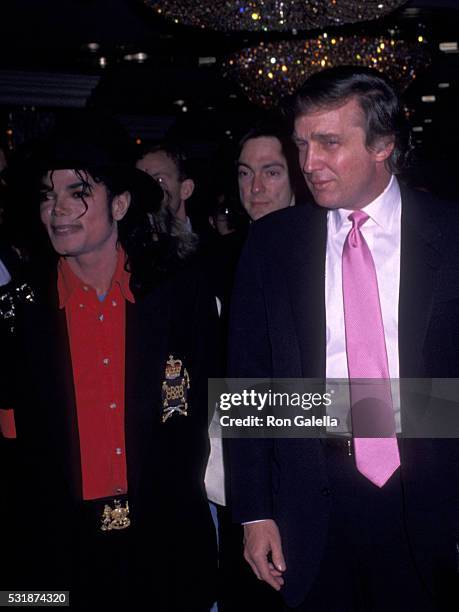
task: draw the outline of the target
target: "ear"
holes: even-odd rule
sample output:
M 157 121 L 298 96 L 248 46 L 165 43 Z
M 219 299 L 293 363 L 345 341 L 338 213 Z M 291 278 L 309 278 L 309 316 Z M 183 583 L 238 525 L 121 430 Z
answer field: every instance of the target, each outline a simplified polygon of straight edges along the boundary
M 183 181 L 182 181 L 180 189 L 180 198 L 184 201 L 191 197 L 195 187 L 194 181 L 193 180 L 188 178 Z
M 127 191 L 114 197 L 112 201 L 112 215 L 114 220 L 119 221 L 125 216 L 129 207 L 131 200 L 131 194 Z
M 373 154 L 376 162 L 385 162 L 391 155 L 394 149 L 395 144 L 392 137 L 382 137 L 377 139 L 372 146 Z

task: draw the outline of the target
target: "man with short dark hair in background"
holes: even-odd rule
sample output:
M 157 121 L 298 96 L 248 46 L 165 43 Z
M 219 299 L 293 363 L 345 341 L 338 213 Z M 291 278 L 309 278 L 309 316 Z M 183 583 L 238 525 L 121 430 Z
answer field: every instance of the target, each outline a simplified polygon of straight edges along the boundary
M 243 378 L 368 379 L 379 382 L 383 394 L 378 401 L 366 396 L 357 401 L 352 383 L 349 405 L 340 418 L 339 434 L 324 438 L 231 440 L 232 496 L 234 518 L 245 525 L 245 557 L 258 577 L 282 592 L 288 609 L 309 612 L 384 612 L 456 610 L 459 468 L 458 440 L 396 437 L 405 432 L 403 397 L 386 390 L 389 378 L 459 377 L 459 287 L 457 282 L 459 209 L 403 187 L 394 175 L 402 168 L 409 137 L 402 106 L 391 84 L 376 70 L 347 66 L 316 73 L 306 81 L 293 100 L 294 135 L 304 176 L 317 206 L 285 209 L 254 223 L 241 260 L 235 287 L 230 342 L 230 376 Z M 361 434 L 362 420 L 369 415 L 365 406 L 378 435 Z M 428 406 L 415 404 L 415 423 L 429 415 Z
M 237 162 L 237 168 L 239 192 L 241 203 L 252 221 L 256 220 L 272 212 L 300 203 L 304 203 L 307 191 L 305 187 L 304 179 L 301 175 L 296 148 L 290 136 L 283 125 L 268 120 L 260 123 L 249 131 L 240 141 Z

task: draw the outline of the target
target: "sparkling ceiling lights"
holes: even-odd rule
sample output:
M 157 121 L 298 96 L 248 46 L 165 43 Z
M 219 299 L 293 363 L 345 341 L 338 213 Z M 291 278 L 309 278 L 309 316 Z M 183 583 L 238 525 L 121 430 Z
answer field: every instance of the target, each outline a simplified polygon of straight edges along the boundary
M 260 32 L 298 30 L 303 30 L 354 23 L 375 19 L 384 16 L 403 5 L 408 0 L 251 0 L 144 0 L 144 3 L 156 12 L 181 24 L 223 31 L 239 31 L 243 30 Z
M 383 72 L 404 90 L 416 76 L 418 70 L 427 66 L 431 62 L 424 43 L 407 43 L 390 35 L 377 37 L 328 35 L 324 33 L 315 39 L 280 41 L 260 44 L 254 47 L 244 49 L 227 58 L 223 67 L 223 74 L 239 84 L 251 102 L 266 107 L 276 106 L 284 96 L 292 94 L 312 73 L 328 67 L 349 64 L 373 67 Z

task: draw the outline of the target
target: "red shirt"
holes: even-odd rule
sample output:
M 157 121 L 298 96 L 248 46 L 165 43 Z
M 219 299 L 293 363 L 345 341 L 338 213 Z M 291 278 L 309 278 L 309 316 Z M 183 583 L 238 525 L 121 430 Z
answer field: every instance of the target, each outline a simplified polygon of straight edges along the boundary
M 14 413 L 13 409 L 0 408 L 0 432 L 4 438 L 8 438 L 12 439 L 16 438 L 16 430 L 15 426 Z
M 124 422 L 125 344 L 125 300 L 135 302 L 129 287 L 129 274 L 124 268 L 125 257 L 123 252 L 119 251 L 117 267 L 108 292 L 101 302 L 94 289 L 84 284 L 72 271 L 66 260 L 62 258 L 58 266 L 58 288 L 60 307 L 65 308 L 71 355 L 79 435 L 83 493 L 83 499 L 87 500 L 118 495 L 128 492 Z

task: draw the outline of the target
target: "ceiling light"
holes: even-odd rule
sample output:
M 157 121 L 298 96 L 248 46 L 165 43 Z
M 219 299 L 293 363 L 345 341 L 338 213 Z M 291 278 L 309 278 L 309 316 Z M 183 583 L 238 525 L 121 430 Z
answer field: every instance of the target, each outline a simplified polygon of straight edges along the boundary
M 424 129 L 423 126 L 414 126 L 412 129 L 413 132 L 423 132 Z
M 427 103 L 434 103 L 436 100 L 436 96 L 434 95 L 425 95 L 421 97 L 422 102 Z
M 100 44 L 96 42 L 91 42 L 87 44 L 87 47 L 89 51 L 94 52 L 98 51 L 100 47 Z
M 100 67 L 105 68 L 107 65 L 107 58 L 103 56 L 101 56 L 98 61 Z
M 447 53 L 457 53 L 458 51 L 458 43 L 456 42 L 443 42 L 439 44 L 439 49 L 444 52 Z
M 378 69 L 405 89 L 416 77 L 417 73 L 430 64 L 430 58 L 425 46 L 406 42 L 397 37 L 360 35 L 326 37 L 320 36 L 303 40 L 280 40 L 273 42 L 262 42 L 255 46 L 240 50 L 225 59 L 223 63 L 223 75 L 239 85 L 252 103 L 267 107 L 276 106 L 282 98 L 293 93 L 310 75 L 324 68 L 346 64 L 351 65 L 369 66 Z
M 236 2 L 208 0 L 150 0 L 144 0 L 145 4 L 151 7 L 153 11 L 184 25 L 223 31 L 289 31 L 293 28 L 304 29 L 313 29 L 331 26 L 338 26 L 381 18 L 405 4 L 407 0 L 367 0 L 363 3 L 352 0 L 284 0 L 280 1 L 260 0 L 253 2 Z
M 178 106 L 183 106 L 185 103 L 186 102 L 182 99 L 178 99 L 173 102 L 173 104 L 174 104 Z
M 143 63 L 144 61 L 148 59 L 148 55 L 146 53 L 142 52 L 137 52 L 139 53 L 129 54 L 125 55 L 124 58 L 127 61 L 135 61 L 139 63 Z
M 425 124 L 430 124 L 432 123 L 432 119 L 430 118 L 425 118 L 424 121 Z
M 208 65 L 212 65 L 216 63 L 216 57 L 210 56 L 208 57 L 199 57 L 198 60 L 198 65 L 201 66 Z
M 450 87 L 450 83 L 446 82 L 440 82 L 442 83 L 438 83 L 438 88 L 441 89 L 446 89 Z

